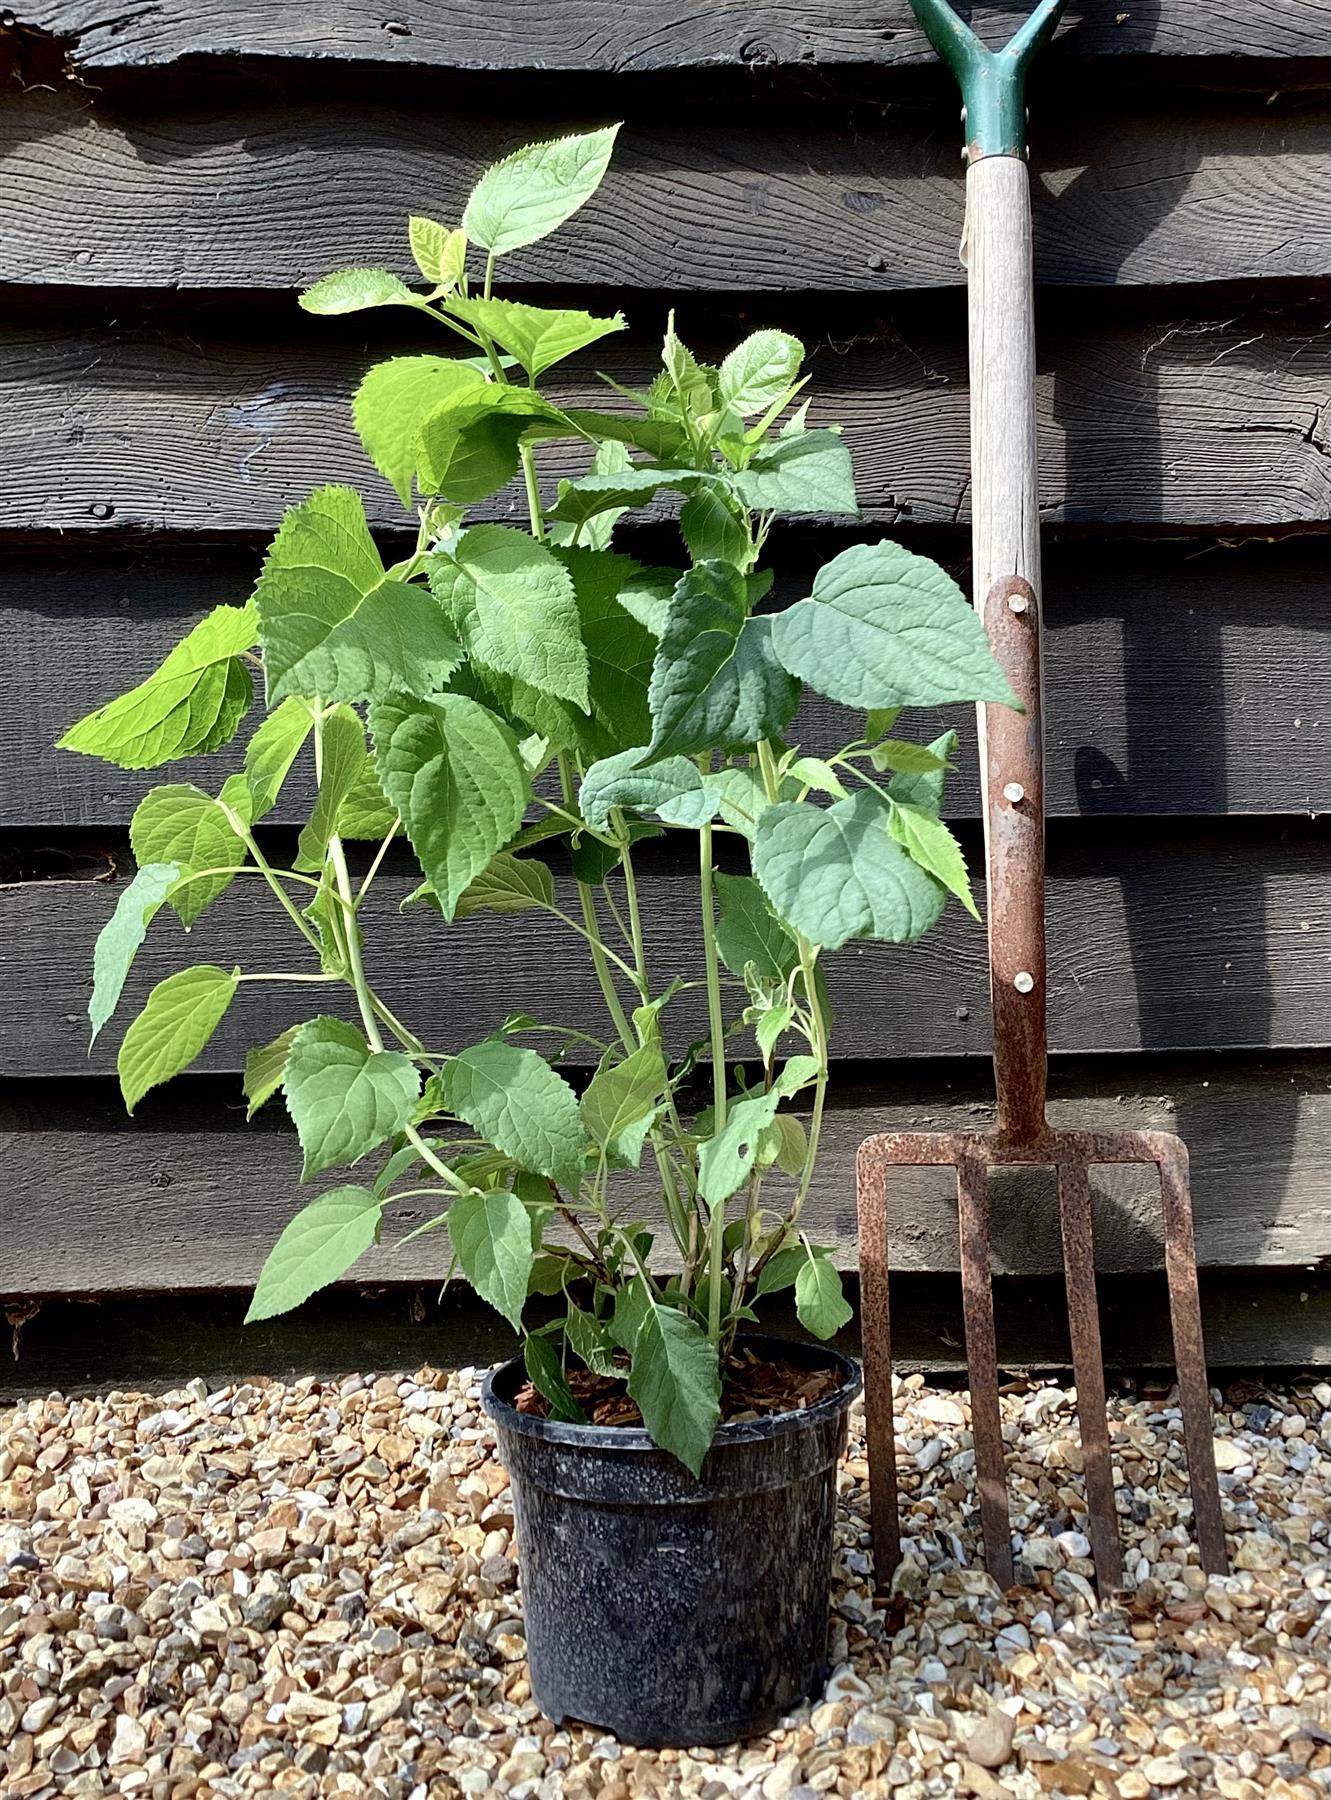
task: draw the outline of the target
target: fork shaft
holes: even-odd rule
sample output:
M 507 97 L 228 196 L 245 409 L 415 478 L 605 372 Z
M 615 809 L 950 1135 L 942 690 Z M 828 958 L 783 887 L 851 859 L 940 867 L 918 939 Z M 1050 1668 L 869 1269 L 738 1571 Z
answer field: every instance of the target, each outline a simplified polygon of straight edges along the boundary
M 980 762 L 985 804 L 988 923 L 999 1134 L 1035 1148 L 1045 1141 L 1046 1052 L 1044 907 L 1043 768 L 1040 649 L 1040 545 L 1036 453 L 1035 370 L 1029 181 L 1025 162 L 1016 156 L 987 156 L 970 166 L 967 177 L 969 272 L 973 573 L 975 603 L 985 620 L 991 646 L 1025 712 L 993 704 L 977 708 Z

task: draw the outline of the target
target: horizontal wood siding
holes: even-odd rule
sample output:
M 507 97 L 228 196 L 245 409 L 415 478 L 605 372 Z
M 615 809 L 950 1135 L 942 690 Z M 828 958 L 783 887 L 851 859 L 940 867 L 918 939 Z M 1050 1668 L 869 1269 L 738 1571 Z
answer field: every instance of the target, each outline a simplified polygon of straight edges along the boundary
M 497 1354 L 503 1340 L 453 1297 L 436 1311 L 442 1238 L 377 1250 L 356 1279 L 363 1299 L 239 1340 L 238 1300 L 299 1197 L 293 1138 L 277 1101 L 247 1129 L 237 1079 L 245 1049 L 290 1021 L 290 990 L 246 988 L 194 1073 L 123 1116 L 113 1080 L 116 1033 L 86 1047 L 91 945 L 133 870 L 126 825 L 150 781 L 222 778 L 241 751 L 139 777 L 51 748 L 66 723 L 141 677 L 203 610 L 243 599 L 281 511 L 322 481 L 356 483 L 387 548 L 413 528 L 354 440 L 347 401 L 371 361 L 438 342 L 406 314 L 313 320 L 294 305 L 300 286 L 335 266 L 372 262 L 405 273 L 405 214 L 455 217 L 479 163 L 535 136 L 621 118 L 620 151 L 601 195 L 558 236 L 513 258 L 507 272 L 529 298 L 625 312 L 631 329 L 552 382 L 563 399 L 615 405 L 596 372 L 646 379 L 668 308 L 703 355 L 766 323 L 799 332 L 811 352 L 815 419 L 843 421 L 865 517 L 783 521 L 771 539 L 779 602 L 797 598 L 838 549 L 889 532 L 967 577 L 969 476 L 961 176 L 955 102 L 903 0 L 849 6 L 433 0 L 162 0 L 115 15 L 92 0 L 20 0 L 0 32 L 6 230 L 0 236 L 0 624 L 8 649 L 0 677 L 0 1299 L 43 1299 L 28 1366 L 77 1382 L 86 1297 L 102 1302 L 110 1364 L 165 1379 L 193 1320 L 200 1366 L 325 1367 L 344 1360 Z M 1158 0 L 1146 7 L 1083 6 L 1063 27 L 1032 88 L 1041 503 L 1046 539 L 1051 1085 L 1059 1124 L 1175 1127 L 1189 1144 L 1212 1356 L 1254 1364 L 1330 1357 L 1331 1095 L 1331 201 L 1331 0 Z M 854 946 L 831 964 L 838 1064 L 810 1230 L 854 1267 L 854 1150 L 870 1131 L 984 1123 L 992 1099 L 984 935 L 955 908 L 920 947 Z M 394 855 L 379 880 L 370 961 L 387 999 L 451 1048 L 521 1007 L 596 1029 L 595 984 L 552 952 L 557 925 L 398 914 L 410 872 Z M 995 1184 L 994 1221 L 1002 1354 L 1062 1358 L 1056 1208 L 1046 1178 L 1022 1169 Z M 955 1364 L 955 1200 L 935 1173 L 893 1185 L 893 1244 L 908 1342 L 924 1361 Z M 1093 1179 L 1111 1358 L 1159 1359 L 1146 1273 L 1160 1265 L 1158 1202 L 1140 1170 L 1102 1170 Z M 287 928 L 242 881 L 185 938 L 160 919 L 126 990 L 124 1017 L 182 957 L 259 969 L 288 962 Z M 669 844 L 645 847 L 642 874 L 662 968 L 695 958 L 689 874 Z M 977 874 L 981 859 L 973 720 L 960 708 L 913 721 L 920 735 L 956 725 L 964 741 L 947 806 Z M 624 545 L 650 563 L 680 554 L 668 506 L 621 528 Z M 844 714 L 814 699 L 797 726 L 806 748 L 833 748 Z M 288 851 L 307 791 L 294 784 L 263 829 L 274 854 Z M 566 446 L 540 452 L 546 490 L 581 464 Z M 996 42 L 1027 9 L 983 8 L 982 30 Z M 682 1044 L 702 1023 L 687 993 L 671 1009 Z M 520 521 L 521 496 L 507 492 L 479 512 Z
M 166 332 L 158 325 L 78 332 L 32 325 L 0 331 L 0 459 L 7 470 L 6 521 L 10 531 L 115 536 L 129 528 L 178 533 L 271 531 L 285 508 L 323 481 L 362 485 L 372 523 L 401 529 L 403 510 L 388 486 L 369 470 L 350 422 L 349 396 L 378 354 L 372 326 L 350 333 L 293 309 L 291 323 L 278 340 Z M 1326 523 L 1331 505 L 1331 334 L 1320 321 L 1265 314 L 1188 319 L 1166 309 L 1149 323 L 1087 323 L 1076 306 L 1057 309 L 1041 334 L 1038 411 L 1042 517 L 1046 522 L 1204 529 Z M 969 455 L 963 314 L 944 328 L 913 322 L 906 331 L 857 311 L 812 341 L 813 420 L 840 420 L 854 458 L 863 513 L 876 524 L 953 525 L 968 519 Z M 605 405 L 609 395 L 594 377 L 608 353 L 581 374 L 554 371 L 547 390 L 560 403 Z M 629 385 L 649 378 L 658 353 L 640 338 L 615 347 L 614 367 Z M 677 322 L 703 353 L 716 349 L 713 306 L 685 298 Z M 541 459 L 547 488 L 587 465 L 578 449 L 559 443 Z M 478 517 L 525 518 L 516 488 L 475 509 Z M 770 298 L 751 310 L 755 324 L 781 319 L 783 309 Z
M 1105 820 L 1078 822 L 1051 834 L 1048 868 L 1050 1042 L 1055 1052 L 1320 1047 L 1328 1041 L 1327 993 L 1331 980 L 1331 902 L 1324 833 L 1303 822 L 1231 833 Z M 419 878 L 385 872 L 366 911 L 368 972 L 390 1008 L 407 1011 L 440 1050 L 481 1038 L 514 1009 L 596 1032 L 604 1012 L 593 973 L 576 955 L 577 940 L 541 915 L 481 916 L 447 927 L 427 908 L 396 910 Z M 828 964 L 837 1056 L 852 1058 L 987 1055 L 990 1041 L 985 937 L 959 908 L 953 907 L 918 946 L 854 943 Z M 117 898 L 114 882 L 25 881 L 6 896 L 11 929 L 0 951 L 0 969 L 17 1006 L 0 1014 L 0 1057 L 14 1074 L 99 1073 L 115 1068 L 112 1032 L 88 1055 L 86 1010 L 92 943 Z M 126 990 L 126 1010 L 184 959 L 259 970 L 311 965 L 311 955 L 255 882 L 240 881 L 183 934 L 167 918 L 150 934 Z M 694 868 L 667 848 L 649 844 L 637 856 L 653 897 L 657 966 L 700 978 Z M 244 988 L 196 1066 L 239 1071 L 246 1046 L 264 1043 L 312 1009 L 310 996 L 280 984 Z M 668 1019 L 682 1046 L 705 1032 L 705 1002 L 696 990 L 672 1003 Z M 330 986 L 313 1004 L 354 1015 L 350 991 Z M 577 902 L 564 876 L 556 883 L 561 905 Z M 133 865 L 114 854 L 108 860 L 123 880 Z M 572 1062 L 596 1057 L 574 1047 Z
M 7 226 L 0 247 L 0 281 L 141 288 L 294 287 L 340 265 L 368 263 L 413 273 L 402 230 L 408 212 L 458 217 L 477 169 L 536 134 L 567 129 L 567 109 L 543 119 L 480 116 L 447 106 L 275 104 L 256 111 L 125 112 L 69 94 L 32 93 L 0 112 L 0 153 L 7 179 Z M 615 162 L 598 197 L 554 238 L 504 259 L 509 281 L 678 290 L 879 291 L 962 284 L 957 248 L 963 209 L 953 120 L 895 108 L 868 124 L 826 108 L 782 119 L 775 108 L 749 106 L 750 116 L 700 133 L 689 119 L 628 116 Z M 1260 99 L 1095 117 L 1079 107 L 1068 122 L 1042 123 L 1035 138 L 1037 276 L 1045 282 L 1078 285 L 1173 283 L 1331 275 L 1331 194 L 1323 177 L 1331 106 L 1306 101 L 1269 107 Z
M 868 5 L 827 4 L 827 0 L 786 0 L 757 6 L 726 0 L 701 5 L 673 0 L 579 0 L 552 6 L 548 0 L 501 0 L 479 9 L 468 0 L 414 0 L 389 19 L 386 6 L 360 0 L 166 0 L 109 17 L 103 0 L 23 0 L 13 9 L 21 26 L 69 39 L 74 66 L 94 71 L 170 65 L 187 56 L 223 57 L 339 58 L 446 68 L 613 72 L 760 64 L 919 64 L 932 54 L 905 0 L 880 0 Z M 1054 54 L 1061 56 L 1324 57 L 1331 18 L 1326 0 L 1225 0 L 1154 0 L 1125 10 L 1102 4 L 1084 7 L 1063 26 Z M 988 41 L 1003 41 L 1029 11 L 1000 4 L 986 9 L 977 23 Z
M 47 1196 L 48 1207 L 22 1209 L 0 1245 L 0 1297 L 27 1292 L 47 1295 L 152 1289 L 248 1287 L 299 1197 L 297 1147 L 276 1103 L 247 1129 L 238 1084 L 193 1081 L 173 1101 L 145 1102 L 142 1122 L 126 1123 L 110 1083 L 91 1084 L 91 1098 L 29 1094 L 32 1083 L 16 1083 L 0 1111 L 0 1154 L 16 1187 Z M 1053 1113 L 1060 1126 L 1179 1129 L 1193 1141 L 1199 1259 L 1206 1266 L 1226 1267 L 1315 1261 L 1331 1238 L 1331 1192 L 1311 1198 L 1331 1151 L 1331 1093 L 1309 1060 L 1275 1059 L 1262 1063 L 1240 1060 L 1219 1077 L 1202 1063 L 1071 1070 L 1054 1081 Z M 862 1137 L 884 1130 L 971 1128 L 988 1117 L 991 1097 L 983 1075 L 944 1067 L 927 1081 L 909 1071 L 867 1084 L 847 1077 L 837 1082 L 826 1128 L 826 1156 L 807 1216 L 809 1233 L 851 1267 L 855 1260 L 854 1157 Z M 1160 1265 L 1159 1191 L 1143 1170 L 1103 1168 L 1093 1172 L 1099 1262 L 1107 1273 L 1143 1270 Z M 1000 1273 L 1043 1274 L 1060 1268 L 1056 1205 L 1045 1173 L 1005 1170 L 994 1191 L 994 1266 Z M 907 1273 L 958 1268 L 955 1192 L 937 1171 L 904 1171 L 892 1185 L 894 1266 Z M 423 1216 L 406 1204 L 363 1270 L 366 1284 L 398 1286 L 445 1277 L 449 1259 L 444 1237 L 427 1236 L 406 1250 L 393 1247 Z M 650 1182 L 625 1177 L 624 1196 L 638 1195 L 634 1214 L 653 1210 Z M 51 1233 L 50 1210 L 85 1221 L 78 1233 Z
M 1331 705 L 1326 704 L 1326 661 L 1331 642 L 1331 596 L 1325 543 L 1307 538 L 1198 552 L 1195 544 L 1062 543 L 1047 555 L 1046 669 L 1047 806 L 1051 816 L 1117 814 L 1174 816 L 1331 813 Z M 67 552 L 55 547 L 0 556 L 0 632 L 11 647 L 7 681 L 24 704 L 0 708 L 0 826 L 103 827 L 127 824 L 144 789 L 144 776 L 55 750 L 54 741 L 71 721 L 134 683 L 210 606 L 242 599 L 255 579 L 258 549 L 228 546 L 205 553 L 172 543 L 151 550 L 116 550 L 104 539 L 81 550 L 74 582 Z M 819 561 L 870 531 L 787 528 L 781 532 L 776 599 L 786 603 L 808 592 Z M 957 819 L 979 816 L 972 710 L 948 707 L 911 716 L 911 729 L 926 741 L 951 725 L 961 736 L 957 774 L 949 781 L 948 814 Z M 812 752 L 840 748 L 849 714 L 811 696 L 793 733 Z M 239 767 L 245 735 L 209 761 L 167 764 L 152 780 L 221 779 Z M 269 821 L 300 824 L 306 818 L 313 790 L 292 778 Z M 678 553 L 672 528 L 623 535 L 648 563 Z M 932 546 L 964 581 L 969 570 L 957 533 Z M 1278 706 L 1255 706 L 1253 695 L 1279 696 Z

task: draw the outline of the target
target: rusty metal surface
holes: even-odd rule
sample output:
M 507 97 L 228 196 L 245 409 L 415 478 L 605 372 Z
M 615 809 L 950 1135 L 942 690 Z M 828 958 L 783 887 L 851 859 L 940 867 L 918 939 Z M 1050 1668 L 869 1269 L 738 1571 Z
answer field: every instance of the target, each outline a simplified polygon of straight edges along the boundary
M 887 1587 L 901 1559 L 898 1491 L 895 1454 L 888 1268 L 887 1206 L 876 1202 L 881 1183 L 874 1182 L 872 1139 L 861 1148 L 857 1165 L 858 1228 L 860 1265 L 860 1295 L 867 1451 L 871 1471 L 871 1528 L 874 1565 L 879 1586 Z
M 999 1399 L 996 1338 L 994 1318 L 987 1165 L 981 1156 L 963 1154 L 958 1161 L 958 1205 L 964 1324 L 971 1397 L 971 1421 L 986 1563 L 990 1573 L 1002 1588 L 1011 1585 L 1013 1577 L 1011 1537 Z
M 1227 1572 L 1200 1314 L 1186 1147 L 1174 1134 L 1156 1131 L 1053 1131 L 1045 1114 L 1047 1070 L 1042 736 L 1039 602 L 1028 581 L 1012 576 L 993 584 L 983 610 L 991 645 L 1025 711 L 985 707 L 986 839 L 989 880 L 989 938 L 997 1116 L 993 1132 L 887 1133 L 868 1139 L 859 1150 L 857 1173 L 871 1517 L 876 1579 L 885 1588 L 901 1554 L 892 1411 L 888 1252 L 888 1173 L 891 1168 L 954 1166 L 957 1172 L 963 1302 L 978 1488 L 987 1567 L 1002 1587 L 1012 1583 L 1013 1565 L 999 1405 L 989 1220 L 988 1171 L 1001 1165 L 1050 1165 L 1056 1173 L 1090 1537 L 1099 1587 L 1108 1593 L 1122 1578 L 1096 1290 L 1089 1170 L 1094 1165 L 1141 1164 L 1159 1168 L 1172 1329 L 1197 1538 L 1207 1572 Z

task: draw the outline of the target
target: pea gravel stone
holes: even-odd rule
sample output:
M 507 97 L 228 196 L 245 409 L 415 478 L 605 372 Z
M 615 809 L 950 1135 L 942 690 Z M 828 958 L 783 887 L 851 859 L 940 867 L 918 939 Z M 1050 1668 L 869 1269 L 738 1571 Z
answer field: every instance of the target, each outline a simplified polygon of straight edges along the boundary
M 480 1370 L 239 1383 L 211 1392 L 199 1381 L 166 1395 L 44 1396 L 0 1413 L 0 1793 L 8 1800 L 114 1795 L 170 1800 L 358 1796 L 406 1800 L 497 1794 L 516 1800 L 802 1800 L 834 1794 L 845 1800 L 1024 1800 L 1082 1794 L 1117 1800 L 1331 1800 L 1331 1383 L 1298 1384 L 1231 1407 L 1216 1396 L 1220 1478 L 1235 1574 L 1208 1580 L 1193 1551 L 1177 1397 L 1156 1389 L 1112 1404 L 1113 1444 L 1129 1587 L 1100 1605 L 1089 1577 L 1073 1390 L 1050 1383 L 1016 1385 L 1002 1398 L 1017 1551 L 1034 1585 L 1000 1594 L 980 1562 L 967 1395 L 909 1376 L 895 1383 L 906 1558 L 885 1604 L 871 1594 L 862 1411 L 857 1405 L 842 1469 L 829 1688 L 765 1739 L 720 1750 L 634 1752 L 588 1729 L 554 1730 L 530 1702 L 509 1488 L 479 1403 Z

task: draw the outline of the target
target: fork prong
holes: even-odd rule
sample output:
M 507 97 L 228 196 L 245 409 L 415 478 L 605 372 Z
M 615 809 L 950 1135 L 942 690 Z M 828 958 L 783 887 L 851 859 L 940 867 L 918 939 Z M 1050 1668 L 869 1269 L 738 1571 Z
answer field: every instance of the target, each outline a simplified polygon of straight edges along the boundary
M 1166 1265 L 1175 1359 L 1194 1512 L 1195 1531 L 1205 1571 L 1222 1576 L 1229 1571 L 1214 1454 L 1212 1417 L 1205 1362 L 1186 1148 L 1180 1138 L 1161 1133 L 1159 1163 L 1162 1197 Z
M 1077 1159 L 1058 1162 L 1058 1190 L 1071 1345 L 1088 1508 L 1088 1528 L 1100 1594 L 1107 1595 L 1122 1584 L 1122 1557 L 1115 1508 L 1094 1263 L 1093 1228 L 1088 1171 L 1085 1162 Z
M 901 1559 L 899 1504 L 896 1470 L 889 1297 L 886 1169 L 865 1145 L 857 1166 L 857 1197 L 861 1294 L 861 1322 L 871 1531 L 875 1586 L 880 1592 L 887 1591 Z
M 1012 1547 L 998 1391 L 989 1216 L 988 1173 L 985 1161 L 972 1153 L 963 1153 L 957 1164 L 960 1252 L 967 1359 L 971 1389 L 971 1409 L 982 1525 L 988 1571 L 1004 1590 L 1013 1583 Z

